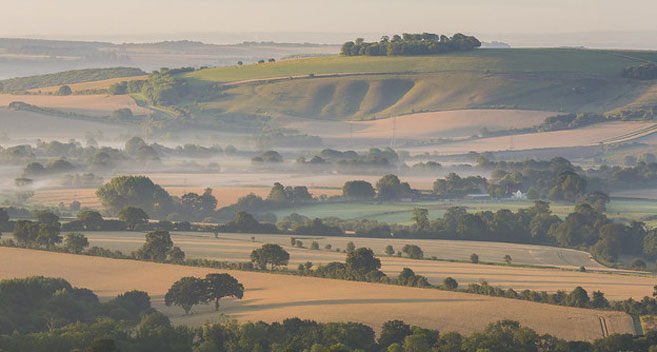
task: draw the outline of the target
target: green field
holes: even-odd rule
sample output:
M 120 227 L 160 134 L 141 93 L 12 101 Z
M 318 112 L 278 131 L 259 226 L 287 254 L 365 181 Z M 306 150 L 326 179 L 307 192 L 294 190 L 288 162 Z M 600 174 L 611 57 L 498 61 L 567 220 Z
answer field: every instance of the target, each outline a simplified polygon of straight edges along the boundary
M 337 217 L 343 219 L 366 219 L 389 223 L 411 224 L 412 209 L 417 207 L 428 209 L 430 219 L 439 218 L 443 216 L 447 208 L 454 206 L 466 207 L 471 212 L 475 212 L 487 210 L 494 211 L 505 209 L 515 210 L 533 206 L 533 201 L 498 201 L 476 202 L 435 201 L 431 202 L 388 202 L 384 203 L 372 202 L 340 203 L 330 203 L 282 209 L 273 213 L 280 219 L 290 214 L 295 213 L 312 218 Z M 551 208 L 555 214 L 563 217 L 573 210 L 573 205 L 567 204 L 551 204 Z
M 630 105 L 637 109 L 657 104 L 657 94 L 650 94 L 655 81 L 630 81 L 621 76 L 625 67 L 649 60 L 657 60 L 657 52 L 610 51 L 569 49 L 481 49 L 472 51 L 435 56 L 415 57 L 344 57 L 338 56 L 291 60 L 279 62 L 207 69 L 180 75 L 194 87 L 201 88 L 209 84 L 252 80 L 256 81 L 226 86 L 220 97 L 209 101 L 196 101 L 192 98 L 187 104 L 195 109 L 198 115 L 239 114 L 279 115 L 327 119 L 365 119 L 389 117 L 423 111 L 440 111 L 473 108 L 495 108 L 579 112 L 607 112 Z M 349 74 L 342 77 L 334 74 Z

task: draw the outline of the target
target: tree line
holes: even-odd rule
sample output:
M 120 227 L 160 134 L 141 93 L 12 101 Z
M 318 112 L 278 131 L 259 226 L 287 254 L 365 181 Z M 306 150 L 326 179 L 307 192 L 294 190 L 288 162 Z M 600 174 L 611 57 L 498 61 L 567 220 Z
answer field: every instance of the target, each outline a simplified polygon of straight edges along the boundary
M 451 37 L 430 33 L 413 34 L 411 33 L 405 33 L 401 35 L 383 36 L 379 42 L 366 42 L 361 38 L 343 44 L 341 50 L 341 55 L 350 56 L 399 56 L 430 55 L 441 54 L 459 51 L 467 51 L 472 50 L 481 46 L 481 42 L 473 36 L 469 36 L 459 33 L 455 34 Z
M 224 351 L 231 352 L 252 351 L 373 352 L 434 351 L 438 352 L 523 351 L 597 352 L 629 350 L 639 352 L 652 352 L 657 344 L 657 331 L 648 331 L 642 336 L 627 334 L 613 334 L 593 342 L 567 341 L 548 335 L 541 335 L 515 321 L 505 320 L 490 323 L 481 331 L 465 335 L 454 332 L 445 332 L 409 325 L 399 320 L 385 321 L 377 336 L 372 328 L 362 323 L 346 322 L 319 323 L 314 321 L 291 318 L 272 323 L 256 322 L 239 323 L 234 321 L 218 324 L 207 323 L 202 327 L 174 326 L 166 316 L 150 307 L 150 296 L 143 292 L 131 290 L 102 305 L 90 290 L 74 288 L 64 280 L 39 277 L 32 278 L 0 281 L 0 309 L 4 314 L 0 326 L 0 349 L 5 351 L 66 352 L 75 350 L 94 352 L 142 351 L 181 352 Z M 181 278 L 173 287 L 190 278 Z

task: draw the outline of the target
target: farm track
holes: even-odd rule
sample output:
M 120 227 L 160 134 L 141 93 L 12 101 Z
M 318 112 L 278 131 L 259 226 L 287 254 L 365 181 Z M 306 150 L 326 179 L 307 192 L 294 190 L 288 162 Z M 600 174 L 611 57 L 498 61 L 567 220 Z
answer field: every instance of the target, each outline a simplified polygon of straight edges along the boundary
M 630 140 L 647 136 L 652 134 L 657 133 L 657 124 L 645 128 L 637 131 L 628 133 L 618 136 L 605 139 L 600 141 L 600 143 L 607 144 L 623 142 Z

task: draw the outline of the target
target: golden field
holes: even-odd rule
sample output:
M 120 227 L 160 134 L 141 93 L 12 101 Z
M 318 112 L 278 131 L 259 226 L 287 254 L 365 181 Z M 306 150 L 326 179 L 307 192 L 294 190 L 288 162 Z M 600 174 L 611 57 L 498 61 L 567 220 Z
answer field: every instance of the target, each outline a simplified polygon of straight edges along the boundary
M 632 318 L 624 313 L 571 308 L 509 299 L 435 290 L 366 283 L 272 274 L 221 270 L 236 277 L 246 288 L 243 300 L 223 300 L 221 311 L 229 317 L 244 321 L 279 321 L 289 317 L 296 317 L 321 321 L 355 321 L 379 328 L 383 322 L 392 319 L 401 319 L 410 324 L 447 331 L 467 333 L 484 328 L 488 323 L 502 319 L 514 319 L 542 334 L 547 333 L 566 339 L 592 340 L 602 336 L 600 321 L 605 321 L 610 333 L 634 333 Z M 164 307 L 162 303 L 164 295 L 171 284 L 183 276 L 202 276 L 217 270 L 171 265 L 93 257 L 10 248 L 0 248 L 0 278 L 4 279 L 37 275 L 62 277 L 76 286 L 90 288 L 101 297 L 106 299 L 122 292 L 134 289 L 146 291 L 151 295 L 155 308 L 160 309 L 173 318 L 174 322 L 197 325 L 219 319 L 212 306 L 196 306 L 191 316 L 183 316 L 181 309 Z

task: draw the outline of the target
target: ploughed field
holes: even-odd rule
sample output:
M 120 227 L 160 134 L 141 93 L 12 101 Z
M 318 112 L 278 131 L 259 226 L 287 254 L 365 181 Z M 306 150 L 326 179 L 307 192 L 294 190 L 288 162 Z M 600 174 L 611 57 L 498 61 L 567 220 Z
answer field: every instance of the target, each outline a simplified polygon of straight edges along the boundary
M 616 271 L 604 267 L 590 258 L 589 253 L 553 247 L 490 242 L 432 240 L 386 239 L 343 237 L 330 237 L 245 234 L 219 234 L 217 239 L 212 233 L 176 233 L 172 235 L 173 244 L 182 248 L 188 258 L 204 258 L 230 262 L 249 261 L 251 251 L 265 243 L 278 243 L 290 253 L 289 269 L 295 269 L 300 264 L 309 261 L 316 265 L 335 261 L 344 262 L 346 255 L 343 251 L 350 240 L 358 247 L 368 247 L 381 257 L 383 271 L 389 276 L 397 276 L 405 266 L 426 277 L 434 284 L 441 284 L 446 277 L 453 277 L 462 285 L 485 280 L 494 286 L 509 288 L 519 291 L 525 289 L 553 292 L 560 290 L 571 290 L 580 285 L 590 293 L 595 290 L 600 290 L 612 301 L 631 297 L 638 299 L 653 293 L 654 276 Z M 121 251 L 127 254 L 139 248 L 144 242 L 144 234 L 136 232 L 86 232 L 90 245 Z M 502 263 L 506 253 L 511 256 L 514 264 L 523 264 L 539 266 L 549 266 L 554 268 L 542 268 L 500 265 L 475 264 L 460 262 L 409 259 L 404 257 L 388 257 L 383 254 L 385 246 L 392 245 L 395 251 L 400 251 L 405 244 L 416 244 L 422 248 L 426 258 L 436 257 L 440 259 L 468 261 L 472 253 L 477 253 L 481 262 Z M 290 236 L 300 240 L 305 248 L 293 248 L 290 244 Z M 318 241 L 320 250 L 309 250 L 312 241 Z M 582 265 L 586 267 L 588 272 L 575 271 Z M 331 251 L 324 249 L 328 243 L 332 246 Z
M 547 333 L 566 339 L 590 340 L 604 336 L 601 327 L 605 325 L 609 333 L 635 333 L 631 317 L 624 313 L 563 307 L 510 299 L 436 290 L 367 283 L 273 274 L 222 270 L 236 277 L 246 288 L 244 298 L 240 300 L 221 300 L 221 311 L 225 316 L 215 314 L 213 305 L 196 306 L 191 316 L 184 316 L 181 308 L 163 306 L 163 296 L 172 283 L 184 276 L 202 276 L 218 270 L 127 260 L 122 260 L 2 247 L 0 251 L 0 279 L 39 275 L 64 278 L 75 286 L 90 288 L 104 300 L 133 289 L 146 291 L 151 295 L 154 307 L 165 312 L 177 323 L 200 325 L 207 321 L 233 318 L 243 321 L 278 321 L 291 317 L 321 321 L 351 321 L 364 323 L 378 329 L 386 320 L 401 319 L 410 324 L 447 331 L 466 333 L 483 329 L 488 323 L 502 319 L 514 319 L 542 334 Z

